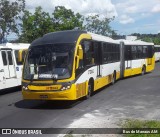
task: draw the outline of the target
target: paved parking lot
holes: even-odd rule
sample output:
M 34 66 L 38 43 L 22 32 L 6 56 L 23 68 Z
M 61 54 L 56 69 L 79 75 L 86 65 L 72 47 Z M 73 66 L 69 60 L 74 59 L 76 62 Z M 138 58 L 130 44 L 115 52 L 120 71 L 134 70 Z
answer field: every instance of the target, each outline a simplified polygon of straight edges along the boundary
M 157 63 L 154 71 L 143 76 L 137 76 L 120 80 L 114 85 L 108 86 L 99 91 L 88 100 L 81 100 L 71 103 L 60 101 L 45 102 L 41 101 L 26 101 L 22 100 L 21 92 L 19 91 L 0 95 L 0 127 L 3 128 L 51 128 L 82 127 L 86 127 L 93 128 L 100 127 L 104 128 L 111 127 L 117 127 L 117 123 L 121 120 L 128 118 L 134 118 L 151 120 L 152 119 L 160 120 L 160 63 Z

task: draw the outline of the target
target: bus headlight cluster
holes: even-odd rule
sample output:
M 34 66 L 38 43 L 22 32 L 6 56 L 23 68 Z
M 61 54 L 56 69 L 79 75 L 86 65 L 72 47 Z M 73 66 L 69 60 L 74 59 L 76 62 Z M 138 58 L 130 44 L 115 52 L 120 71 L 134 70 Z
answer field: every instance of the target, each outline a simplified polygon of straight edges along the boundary
M 61 89 L 61 91 L 63 91 L 71 88 L 71 86 L 67 85 L 69 86 L 63 86 Z
M 26 91 L 27 89 L 28 91 L 28 86 L 22 86 L 22 89 Z

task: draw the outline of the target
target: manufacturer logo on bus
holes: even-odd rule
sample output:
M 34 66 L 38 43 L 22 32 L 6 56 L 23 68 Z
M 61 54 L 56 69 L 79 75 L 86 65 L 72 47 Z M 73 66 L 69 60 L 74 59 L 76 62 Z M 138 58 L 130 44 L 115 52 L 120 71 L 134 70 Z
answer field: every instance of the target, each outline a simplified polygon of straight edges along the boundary
M 94 73 L 94 69 L 90 70 L 88 70 L 88 74 L 93 74 Z

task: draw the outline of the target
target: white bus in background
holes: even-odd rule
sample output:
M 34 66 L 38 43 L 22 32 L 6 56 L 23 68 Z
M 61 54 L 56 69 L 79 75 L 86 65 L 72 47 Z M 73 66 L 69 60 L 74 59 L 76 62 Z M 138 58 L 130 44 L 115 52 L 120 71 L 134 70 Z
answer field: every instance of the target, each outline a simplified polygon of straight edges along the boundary
M 24 56 L 24 50 L 28 49 L 28 48 L 30 44 L 18 43 L 7 43 L 3 44 L 0 44 L 0 90 L 13 87 L 19 86 L 21 85 L 22 67 L 23 63 L 21 62 L 19 62 L 18 58 L 20 51 Z
M 154 45 L 155 55 L 155 61 L 160 61 L 160 45 Z

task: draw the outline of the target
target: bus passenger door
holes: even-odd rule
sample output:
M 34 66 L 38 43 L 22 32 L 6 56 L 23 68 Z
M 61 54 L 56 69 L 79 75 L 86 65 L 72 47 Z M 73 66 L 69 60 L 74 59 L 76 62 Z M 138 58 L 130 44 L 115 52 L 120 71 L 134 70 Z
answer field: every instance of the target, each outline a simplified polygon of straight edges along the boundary
M 97 77 L 101 77 L 102 75 L 102 67 L 101 63 L 102 65 L 102 60 L 101 47 L 101 43 L 99 42 L 94 42 L 94 46 L 95 56 L 95 62 L 97 66 Z
M 4 75 L 5 79 L 9 79 L 10 78 L 9 71 L 8 62 L 7 57 L 8 59 L 7 55 L 7 52 L 4 50 L 1 51 L 3 61 L 4 69 Z
M 5 50 L 7 51 L 3 50 L 1 52 L 3 61 L 4 67 L 5 78 L 7 79 L 12 78 L 16 76 L 15 73 L 14 64 L 13 63 L 13 59 L 12 55 L 11 50 Z
M 2 55 L 0 51 L 0 89 L 6 88 L 5 87 L 5 81 L 4 76 L 5 78 L 4 69 L 4 65 L 3 64 Z
M 8 59 L 8 63 L 9 69 L 10 78 L 16 77 L 15 70 L 14 61 L 13 60 L 13 56 L 11 50 L 7 50 Z

